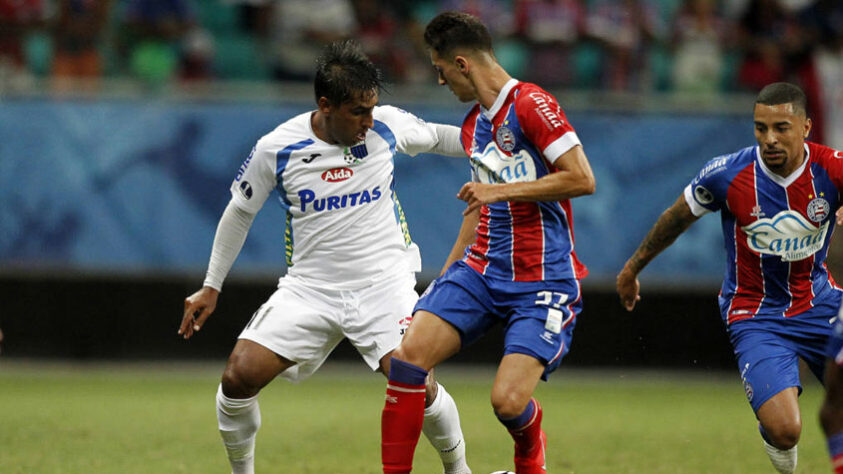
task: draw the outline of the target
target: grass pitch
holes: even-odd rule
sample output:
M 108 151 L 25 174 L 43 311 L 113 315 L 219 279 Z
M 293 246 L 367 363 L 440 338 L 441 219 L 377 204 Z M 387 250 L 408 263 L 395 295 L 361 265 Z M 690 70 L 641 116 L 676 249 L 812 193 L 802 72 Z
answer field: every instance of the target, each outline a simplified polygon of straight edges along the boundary
M 35 363 L 0 359 L 0 473 L 228 473 L 228 466 L 216 429 L 214 394 L 224 364 L 107 364 L 83 365 Z M 566 369 L 563 365 L 548 382 L 540 384 L 537 394 L 545 409 L 543 426 L 548 434 L 548 473 L 774 473 L 764 452 L 753 415 L 746 401 L 737 373 L 667 373 L 623 371 L 588 372 Z M 386 379 L 367 371 L 361 364 L 330 363 L 311 379 L 297 386 L 278 379 L 265 389 L 260 398 L 263 424 L 258 436 L 257 471 L 264 473 L 380 473 L 379 423 Z M 493 416 L 488 399 L 494 369 L 487 367 L 453 367 L 446 364 L 437 373 L 457 402 L 467 443 L 469 462 L 475 474 L 511 468 L 511 440 Z M 803 434 L 799 446 L 799 473 L 831 472 L 816 416 L 823 389 L 814 381 L 807 382 L 800 401 L 803 414 Z M 414 473 L 441 473 L 438 457 L 423 437 L 417 449 Z

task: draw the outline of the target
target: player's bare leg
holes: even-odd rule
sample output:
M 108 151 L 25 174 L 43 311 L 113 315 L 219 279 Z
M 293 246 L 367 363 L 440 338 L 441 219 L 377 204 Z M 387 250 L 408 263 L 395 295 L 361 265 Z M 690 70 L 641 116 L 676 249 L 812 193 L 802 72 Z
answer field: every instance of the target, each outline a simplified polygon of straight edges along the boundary
M 456 404 L 444 387 L 435 380 L 433 368 L 431 369 L 426 380 L 424 418 L 422 430 L 430 443 L 437 451 L 443 463 L 444 474 L 472 474 L 466 461 L 464 436 L 461 429 L 459 415 Z M 389 373 L 390 364 L 389 363 L 393 353 L 391 352 L 380 360 L 381 370 L 385 375 Z
M 514 457 L 515 471 L 519 474 L 546 474 L 545 452 L 546 437 L 541 427 L 542 411 L 538 401 L 532 395 L 545 368 L 543 364 L 533 357 L 523 354 L 514 353 L 504 356 L 499 366 L 492 390 L 491 401 L 496 415 L 508 430 L 515 442 L 515 452 Z
M 760 424 L 760 429 L 767 453 L 778 472 L 785 474 L 789 474 L 795 471 L 797 463 L 797 445 L 801 432 L 801 417 L 798 404 L 798 387 L 790 387 L 778 393 L 764 403 L 759 409 L 756 414 Z
M 834 472 L 839 474 L 843 472 L 843 372 L 833 359 L 829 359 L 826 364 L 824 380 L 826 384 L 826 395 L 820 411 L 820 421 L 828 443 L 828 448 Z
M 458 332 L 454 327 L 437 316 L 425 311 L 417 311 L 399 347 L 394 350 L 390 365 L 385 405 L 382 415 L 382 457 L 384 473 L 410 473 L 416 444 L 422 431 L 425 409 L 426 380 L 429 370 L 458 351 L 461 345 L 461 340 Z
M 233 474 L 254 474 L 254 460 L 255 440 L 261 421 L 257 395 L 259 391 L 279 374 L 295 364 L 281 357 L 265 347 L 246 339 L 239 339 L 236 344 L 228 360 L 216 398 L 217 415 L 221 436 L 226 449 Z

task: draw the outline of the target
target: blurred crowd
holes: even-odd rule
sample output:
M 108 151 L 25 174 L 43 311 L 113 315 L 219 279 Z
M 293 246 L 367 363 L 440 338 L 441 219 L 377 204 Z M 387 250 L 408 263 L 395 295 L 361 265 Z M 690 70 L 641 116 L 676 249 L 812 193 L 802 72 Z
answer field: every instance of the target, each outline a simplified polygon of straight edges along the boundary
M 341 38 L 357 38 L 391 83 L 430 83 L 434 76 L 421 37 L 425 23 L 439 12 L 448 9 L 467 11 L 483 19 L 493 33 L 497 57 L 516 78 L 538 83 L 544 87 L 637 92 L 676 91 L 699 94 L 738 91 L 757 91 L 765 84 L 783 79 L 799 83 L 818 100 L 823 82 L 843 83 L 843 0 L 306 0 L 0 0 L 0 83 L 22 77 L 88 78 L 131 77 L 151 83 L 214 80 L 310 80 L 314 58 L 322 44 Z

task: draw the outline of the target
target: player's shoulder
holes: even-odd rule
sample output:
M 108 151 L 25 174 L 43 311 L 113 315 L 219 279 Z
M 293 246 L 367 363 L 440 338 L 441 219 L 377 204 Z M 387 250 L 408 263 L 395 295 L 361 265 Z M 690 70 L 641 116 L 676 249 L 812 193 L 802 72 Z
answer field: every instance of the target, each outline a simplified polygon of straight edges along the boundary
M 273 154 L 290 147 L 303 147 L 314 142 L 316 138 L 309 123 L 311 112 L 305 112 L 290 119 L 282 123 L 259 139 L 255 147 L 258 152 L 269 152 Z
M 717 156 L 707 161 L 698 174 L 695 181 L 709 180 L 719 178 L 732 177 L 745 167 L 754 163 L 757 151 L 755 146 L 750 146 L 729 154 Z
M 517 107 L 523 106 L 534 107 L 545 107 L 549 104 L 559 104 L 555 96 L 538 85 L 533 83 L 525 82 L 520 82 L 512 89 L 513 99 Z
M 827 146 L 814 142 L 806 141 L 805 144 L 808 150 L 811 161 L 818 161 L 822 162 L 832 160 L 843 159 L 843 152 Z

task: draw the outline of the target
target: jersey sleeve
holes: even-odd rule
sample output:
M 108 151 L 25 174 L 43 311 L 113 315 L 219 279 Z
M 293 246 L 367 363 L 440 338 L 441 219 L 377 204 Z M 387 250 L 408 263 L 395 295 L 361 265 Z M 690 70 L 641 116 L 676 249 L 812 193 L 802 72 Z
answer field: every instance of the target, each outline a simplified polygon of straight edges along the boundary
M 710 212 L 715 212 L 721 209 L 726 200 L 728 188 L 728 183 L 725 179 L 728 173 L 725 173 L 729 160 L 725 157 L 718 157 L 709 161 L 698 174 L 684 189 L 684 197 L 693 214 L 698 217 Z
M 277 183 L 275 172 L 275 152 L 259 141 L 240 167 L 230 188 L 233 204 L 244 211 L 254 214 L 259 211 Z
M 843 152 L 832 148 L 811 143 L 806 144 L 812 154 L 818 154 L 817 158 L 822 164 L 832 182 L 839 191 L 843 192 Z
M 522 130 L 526 138 L 538 148 L 550 163 L 554 163 L 560 156 L 581 143 L 573 127 L 568 120 L 557 101 L 552 95 L 537 87 L 525 87 L 515 100 L 515 110 Z
M 395 136 L 396 151 L 413 156 L 430 151 L 438 144 L 438 137 L 434 127 L 417 116 L 398 108 L 390 106 L 381 106 L 379 112 L 380 118 Z

